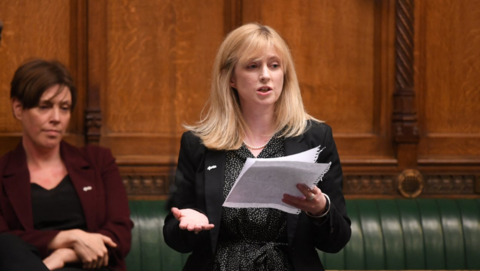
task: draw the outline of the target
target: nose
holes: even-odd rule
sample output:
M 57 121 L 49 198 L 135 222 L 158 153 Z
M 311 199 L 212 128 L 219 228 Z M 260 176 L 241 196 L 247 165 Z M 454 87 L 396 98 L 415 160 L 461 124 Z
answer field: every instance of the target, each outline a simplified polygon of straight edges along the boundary
M 60 121 L 60 108 L 56 107 L 55 107 L 53 108 L 52 109 L 50 118 L 50 122 L 55 123 L 59 123 Z
M 267 65 L 264 65 L 261 70 L 260 76 L 259 78 L 261 82 L 268 82 L 270 79 L 270 73 L 269 69 Z

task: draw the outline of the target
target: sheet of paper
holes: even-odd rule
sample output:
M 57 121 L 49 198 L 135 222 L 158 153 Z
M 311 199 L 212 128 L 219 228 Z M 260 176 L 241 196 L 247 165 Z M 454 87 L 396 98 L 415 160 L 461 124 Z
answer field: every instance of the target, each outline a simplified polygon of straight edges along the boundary
M 290 194 L 296 196 L 303 196 L 296 187 L 296 183 L 303 183 L 312 188 L 323 176 L 329 169 L 331 163 L 314 163 L 322 149 L 320 149 L 320 146 L 299 154 L 284 157 L 267 159 L 247 159 L 245 165 L 225 201 L 223 206 L 234 208 L 275 208 L 289 213 L 298 214 L 300 210 L 284 203 L 281 201 L 284 193 Z
M 317 161 L 318 156 L 324 148 L 320 148 L 322 147 L 320 146 L 313 148 L 303 152 L 296 154 L 282 157 L 274 158 L 247 158 L 247 159 L 237 179 L 237 181 L 241 178 L 246 171 L 256 162 L 254 161 L 285 161 L 308 162 L 313 163 Z

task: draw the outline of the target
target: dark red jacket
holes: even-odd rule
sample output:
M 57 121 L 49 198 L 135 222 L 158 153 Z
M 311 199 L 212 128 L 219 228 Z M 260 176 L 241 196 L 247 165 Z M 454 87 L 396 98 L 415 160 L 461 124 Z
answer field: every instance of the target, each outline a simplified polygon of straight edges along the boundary
M 107 149 L 96 146 L 88 146 L 81 148 L 74 147 L 62 141 L 60 147 L 61 156 L 80 200 L 84 213 L 88 232 L 99 233 L 108 236 L 117 244 L 117 248 L 109 248 L 109 267 L 122 271 L 126 270 L 124 259 L 129 251 L 131 244 L 131 231 L 133 224 L 130 218 L 130 214 L 126 192 L 120 177 L 119 171 L 111 152 Z M 0 233 L 7 232 L 17 235 L 26 242 L 36 246 L 44 259 L 50 252 L 47 247 L 50 242 L 60 231 L 54 230 L 35 230 L 32 211 L 30 174 L 28 170 L 25 151 L 21 143 L 15 149 L 0 158 Z

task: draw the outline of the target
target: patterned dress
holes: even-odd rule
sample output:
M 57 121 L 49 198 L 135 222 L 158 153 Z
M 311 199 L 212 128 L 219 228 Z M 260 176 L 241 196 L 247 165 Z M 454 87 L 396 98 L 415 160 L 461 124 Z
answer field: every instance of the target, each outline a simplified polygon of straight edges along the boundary
M 210 270 L 221 271 L 252 271 L 256 270 L 261 271 L 267 270 L 284 271 L 294 270 L 288 252 L 286 213 L 275 209 L 267 208 L 229 208 L 223 207 L 222 212 L 219 240 L 212 269 Z M 226 166 L 223 196 L 225 200 L 248 157 L 254 157 L 244 144 L 240 149 L 232 151 L 227 151 L 226 158 Z M 281 157 L 285 155 L 284 139 L 274 136 L 265 147 L 258 156 L 258 158 L 268 158 Z

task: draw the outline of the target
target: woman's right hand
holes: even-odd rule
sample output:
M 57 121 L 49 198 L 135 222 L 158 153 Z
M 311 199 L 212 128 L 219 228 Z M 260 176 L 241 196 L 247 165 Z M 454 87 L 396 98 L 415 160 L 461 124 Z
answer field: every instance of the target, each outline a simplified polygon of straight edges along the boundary
M 49 270 L 54 270 L 62 268 L 66 265 L 65 264 L 69 263 L 80 262 L 79 261 L 78 257 L 73 249 L 69 248 L 61 248 L 52 252 L 49 256 L 44 259 L 43 258 L 43 262 Z
M 73 249 L 82 263 L 84 269 L 91 269 L 100 268 L 108 265 L 108 251 L 106 246 L 113 247 L 118 246 L 110 238 L 104 235 L 96 233 L 90 233 L 77 229 L 60 232 L 52 241 L 49 247 L 53 249 L 64 247 L 69 247 Z
M 171 210 L 175 218 L 180 221 L 179 228 L 188 230 L 197 233 L 203 230 L 210 230 L 214 228 L 214 225 L 209 223 L 208 218 L 204 214 L 199 212 L 192 209 L 179 209 L 174 206 Z

